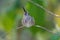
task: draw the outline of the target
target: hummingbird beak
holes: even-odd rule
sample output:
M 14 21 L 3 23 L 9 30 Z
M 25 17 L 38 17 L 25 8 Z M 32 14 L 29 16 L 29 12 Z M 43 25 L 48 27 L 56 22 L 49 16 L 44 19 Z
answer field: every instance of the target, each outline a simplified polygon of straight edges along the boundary
M 25 11 L 24 15 L 27 16 L 28 14 L 28 13 L 24 7 L 23 6 L 24 13 Z

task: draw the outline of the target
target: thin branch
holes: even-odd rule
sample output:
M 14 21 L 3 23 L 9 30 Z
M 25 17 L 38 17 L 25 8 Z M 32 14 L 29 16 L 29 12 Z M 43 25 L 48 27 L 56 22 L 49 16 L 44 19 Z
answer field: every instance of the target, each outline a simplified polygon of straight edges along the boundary
M 25 26 L 19 26 L 21 27 L 17 27 L 16 29 L 20 29 L 24 27 Z
M 44 27 L 38 25 L 34 25 L 37 27 L 45 30 L 53 34 L 56 34 L 54 33 L 50 30 Z
M 41 5 L 38 4 L 30 0 L 28 0 L 28 1 L 37 6 L 41 8 L 47 12 L 51 15 L 55 16 L 56 17 L 60 18 L 60 15 L 58 15 L 48 10 Z
M 37 27 L 47 31 L 48 32 L 53 34 L 57 34 L 48 29 L 44 27 L 38 25 L 34 25 Z M 22 27 L 18 27 L 15 29 L 20 29 L 24 27 L 25 26 L 20 26 Z

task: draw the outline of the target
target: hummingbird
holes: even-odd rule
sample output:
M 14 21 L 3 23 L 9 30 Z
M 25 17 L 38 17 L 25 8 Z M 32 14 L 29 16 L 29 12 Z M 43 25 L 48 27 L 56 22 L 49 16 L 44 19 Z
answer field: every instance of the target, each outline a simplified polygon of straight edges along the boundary
M 16 29 L 22 29 L 20 28 L 27 27 L 28 28 L 34 25 L 35 23 L 35 21 L 33 17 L 29 15 L 25 8 L 23 7 L 22 7 L 24 12 L 23 16 L 21 20 L 21 21 L 18 22 L 18 28 Z
M 23 8 L 24 12 L 23 16 L 22 21 L 21 21 L 23 26 L 28 27 L 30 27 L 34 25 L 35 23 L 35 22 L 34 18 L 30 16 L 24 7 Z

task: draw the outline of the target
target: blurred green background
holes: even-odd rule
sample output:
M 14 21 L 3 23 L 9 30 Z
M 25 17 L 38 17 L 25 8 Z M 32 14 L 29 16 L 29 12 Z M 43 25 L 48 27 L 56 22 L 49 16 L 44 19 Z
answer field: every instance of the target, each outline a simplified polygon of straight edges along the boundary
M 55 16 L 51 15 L 44 10 L 36 5 L 32 3 L 29 0 L 0 0 L 0 30 L 3 31 L 4 33 L 2 33 L 2 35 L 4 35 L 4 33 L 6 33 L 5 36 L 2 36 L 6 38 L 2 38 L 1 34 L 0 34 L 0 40 L 60 40 L 60 18 L 56 17 Z M 54 14 L 60 15 L 60 0 L 30 0 L 33 1 L 35 3 L 39 4 L 40 5 L 41 5 L 48 10 L 54 13 Z M 35 20 L 35 25 L 32 26 L 33 27 L 27 28 L 27 27 L 24 27 L 20 29 L 16 29 L 18 27 L 18 25 L 21 25 L 21 20 L 24 14 L 24 12 L 22 8 L 22 4 L 28 12 L 30 16 L 34 17 Z M 52 32 L 56 34 L 53 34 L 41 28 L 36 27 L 35 25 L 39 25 L 48 29 L 51 30 Z M 1 32 L 0 33 L 1 33 Z

